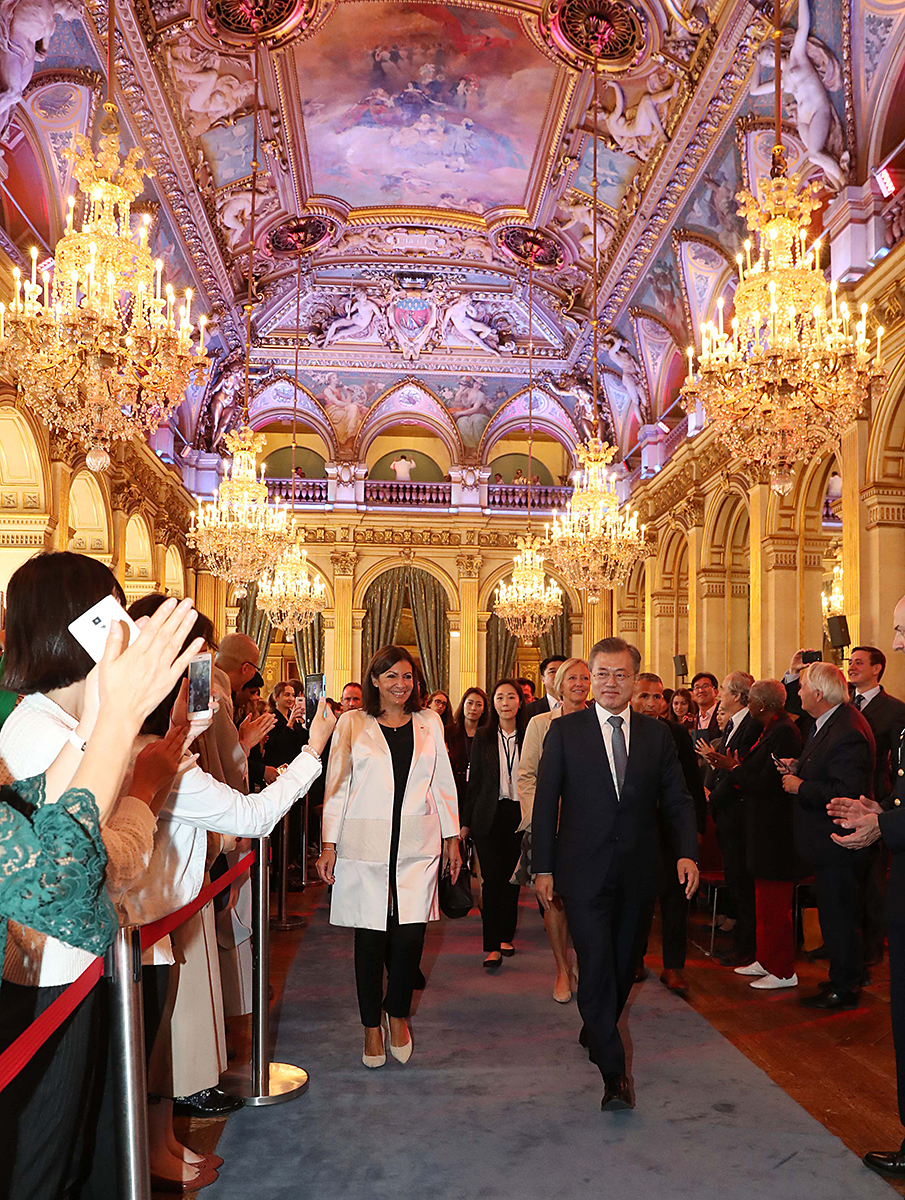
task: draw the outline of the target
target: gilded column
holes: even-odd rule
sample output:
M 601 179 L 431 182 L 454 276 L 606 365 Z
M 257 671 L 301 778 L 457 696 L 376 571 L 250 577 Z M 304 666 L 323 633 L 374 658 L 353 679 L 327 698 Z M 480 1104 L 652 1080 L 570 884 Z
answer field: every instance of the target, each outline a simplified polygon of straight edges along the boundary
M 48 451 L 50 459 L 51 483 L 50 511 L 51 516 L 48 547 L 53 550 L 64 551 L 68 549 L 71 535 L 70 522 L 70 494 L 74 463 L 80 452 L 80 447 L 70 439 L 51 431 L 49 435 Z
M 226 614 L 226 582 L 205 571 L 195 571 L 194 605 L 197 611 L 207 616 L 213 621 L 216 634 L 219 640 L 228 632 Z
M 601 594 L 600 599 L 595 603 L 589 602 L 586 591 L 581 593 L 583 622 L 583 656 L 587 659 L 593 646 L 605 637 L 612 636 L 613 626 L 613 593 L 608 590 Z
M 862 616 L 862 596 L 866 600 L 873 583 L 867 560 L 867 541 L 863 533 L 867 520 L 866 506 L 862 500 L 861 492 L 866 476 L 866 463 L 869 429 L 867 417 L 861 417 L 846 430 L 841 439 L 839 460 L 842 477 L 842 544 L 843 590 L 845 601 L 845 613 L 852 645 L 865 644 L 881 644 L 874 639 L 881 636 L 881 628 L 873 628 L 866 609 Z
M 753 483 L 749 490 L 749 589 L 750 645 L 749 670 L 757 680 L 772 675 L 767 662 L 772 662 L 771 647 L 764 642 L 765 599 L 765 562 L 764 543 L 767 525 L 767 509 L 769 501 L 769 486 L 764 483 Z
M 459 696 L 468 688 L 478 686 L 478 651 L 479 647 L 478 626 L 478 605 L 480 574 L 483 558 L 479 553 L 465 553 L 457 556 L 458 580 L 460 603 L 459 632 Z
M 353 669 L 353 593 L 355 565 L 358 555 L 354 549 L 336 549 L 331 552 L 331 562 L 333 566 L 334 609 L 333 686 L 331 694 L 338 697 L 345 683 L 357 677 Z
M 707 640 L 707 632 L 720 624 L 721 620 L 713 621 L 711 613 L 703 602 L 703 582 L 701 576 L 703 561 L 703 525 L 705 504 L 703 496 L 696 494 L 687 497 L 684 507 L 687 518 L 688 579 L 687 652 L 689 669 L 692 675 L 701 669 L 714 670 L 709 661 L 711 648 Z M 666 670 L 667 663 L 661 662 L 661 670 Z M 679 644 L 676 652 L 681 652 L 682 648 Z

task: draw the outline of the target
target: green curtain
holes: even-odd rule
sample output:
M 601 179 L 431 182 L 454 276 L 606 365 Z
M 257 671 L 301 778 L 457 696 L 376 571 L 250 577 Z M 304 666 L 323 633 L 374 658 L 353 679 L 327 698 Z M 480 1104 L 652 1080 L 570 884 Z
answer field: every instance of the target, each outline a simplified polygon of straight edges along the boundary
M 247 587 L 246 596 L 240 599 L 237 617 L 237 632 L 245 633 L 253 639 L 259 648 L 259 670 L 263 671 L 273 636 L 273 627 L 267 615 L 256 608 L 257 583 L 250 583 Z
M 323 673 L 324 668 L 324 628 L 322 614 L 318 612 L 311 623 L 302 630 L 294 634 L 295 655 L 301 679 L 307 674 Z
M 539 652 L 542 659 L 555 655 L 562 655 L 566 658 L 572 657 L 571 644 L 570 621 L 570 612 L 567 598 L 563 595 L 563 610 L 560 615 L 555 618 L 551 626 L 538 639 Z
M 495 613 L 491 613 L 487 623 L 486 638 L 486 676 L 488 692 L 498 680 L 512 676 L 515 668 L 518 640 L 509 632 L 504 623 Z
M 362 659 L 361 678 L 365 675 L 368 664 L 376 651 L 386 645 L 391 644 L 396 635 L 408 582 L 408 574 L 405 568 L 399 566 L 381 575 L 369 586 L 364 598 L 365 615 L 362 626 Z
M 419 656 L 428 692 L 440 689 L 448 692 L 449 682 L 449 628 L 447 616 L 448 604 L 446 591 L 437 579 L 427 572 L 416 568 L 410 568 L 408 572 L 408 589 Z

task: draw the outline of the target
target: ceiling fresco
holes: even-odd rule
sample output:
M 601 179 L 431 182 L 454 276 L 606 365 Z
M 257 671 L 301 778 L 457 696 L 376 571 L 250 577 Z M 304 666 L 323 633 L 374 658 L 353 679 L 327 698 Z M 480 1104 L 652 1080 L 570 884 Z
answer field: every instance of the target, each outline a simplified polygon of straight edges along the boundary
M 229 0 L 219 3 L 216 26 L 203 0 L 123 0 L 117 10 L 116 66 L 124 145 L 140 145 L 155 172 L 137 206 L 153 216 L 152 245 L 175 287 L 193 286 L 211 318 L 212 369 L 203 387 L 192 389 L 175 422 L 186 454 L 211 452 L 242 408 L 236 368 L 244 357 L 248 261 L 256 278 L 251 357 L 261 416 L 285 411 L 297 351 L 306 416 L 340 457 L 354 456 L 363 427 L 392 394 L 401 414 L 438 406 L 464 454 L 478 455 L 495 420 L 514 421 L 528 382 L 529 313 L 535 396 L 570 445 L 593 430 L 591 326 L 595 244 L 598 256 L 598 372 L 603 428 L 630 455 L 648 423 L 680 419 L 676 399 L 687 351 L 722 298 L 729 314 L 744 228 L 735 197 L 740 186 L 755 189 L 770 165 L 773 70 L 767 15 L 744 0 L 605 0 L 617 38 L 601 65 L 596 103 L 583 22 L 588 0 L 479 0 L 457 5 L 369 0 L 286 0 L 269 5 L 258 92 L 258 175 L 252 197 L 255 93 L 252 47 Z M 871 171 L 905 139 L 905 9 L 893 0 L 788 0 L 783 7 L 784 127 L 790 165 L 819 190 L 825 224 L 850 188 L 870 188 Z M 27 255 L 36 234 L 50 256 L 71 184 L 64 152 L 73 134 L 95 128 L 103 90 L 105 0 L 89 0 L 57 17 L 49 48 L 18 98 L 2 141 L 4 194 L 0 202 L 0 276 Z M 522 230 L 538 229 L 544 249 L 529 284 Z M 593 202 L 593 130 L 597 127 L 597 207 Z
M 524 203 L 531 166 L 551 96 L 556 67 L 526 40 L 516 19 L 485 10 L 424 4 L 348 3 L 338 7 L 317 38 L 301 43 L 289 61 L 302 103 L 312 192 L 341 198 L 351 206 L 424 205 L 481 212 L 496 206 Z

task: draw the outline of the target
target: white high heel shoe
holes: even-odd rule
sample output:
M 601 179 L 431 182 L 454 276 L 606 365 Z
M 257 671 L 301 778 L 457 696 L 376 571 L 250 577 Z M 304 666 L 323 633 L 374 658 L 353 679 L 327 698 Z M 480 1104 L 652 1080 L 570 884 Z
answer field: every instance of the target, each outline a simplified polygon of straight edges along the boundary
M 381 1034 L 384 1045 L 384 1053 L 377 1055 L 369 1055 L 365 1053 L 362 1054 L 362 1062 L 364 1066 L 371 1069 L 375 1069 L 384 1066 L 386 1062 L 386 1055 L 385 1048 L 389 1039 L 383 1037 L 383 1029 L 381 1026 Z
M 385 1045 L 388 1046 L 391 1054 L 395 1060 L 403 1064 L 408 1063 L 413 1051 L 413 1042 L 410 1028 L 406 1025 L 409 1033 L 409 1039 L 407 1043 L 401 1046 L 397 1046 L 392 1043 L 389 1026 L 389 1019 L 387 1018 L 386 1024 Z

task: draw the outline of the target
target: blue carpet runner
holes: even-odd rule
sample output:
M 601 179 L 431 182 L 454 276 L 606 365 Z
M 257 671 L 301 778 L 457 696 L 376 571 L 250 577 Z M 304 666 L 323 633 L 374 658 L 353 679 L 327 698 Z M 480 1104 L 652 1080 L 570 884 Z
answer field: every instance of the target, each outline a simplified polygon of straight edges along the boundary
M 430 926 L 423 964 L 429 981 L 412 1018 L 415 1047 L 411 1062 L 368 1071 L 359 1061 L 362 1049 L 352 974 L 351 931 L 329 927 L 325 899 L 312 918 L 289 975 L 279 1019 L 276 1059 L 305 1067 L 312 1080 L 307 1095 L 283 1105 L 241 1111 L 230 1118 L 217 1150 L 225 1159 L 218 1182 L 201 1193 L 205 1200 L 574 1200 L 624 1197 L 634 1200 L 887 1200 L 894 1192 L 699 1015 L 651 976 L 633 992 L 627 1029 L 638 1108 L 632 1112 L 601 1114 L 601 1080 L 577 1042 L 579 1019 L 576 1005 L 552 1002 L 553 962 L 534 902 L 522 902 L 516 954 L 496 974 L 483 971 L 479 915 Z

